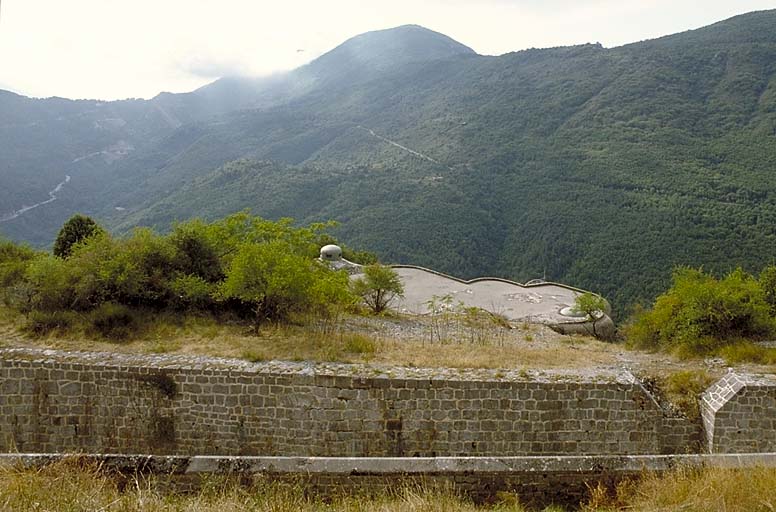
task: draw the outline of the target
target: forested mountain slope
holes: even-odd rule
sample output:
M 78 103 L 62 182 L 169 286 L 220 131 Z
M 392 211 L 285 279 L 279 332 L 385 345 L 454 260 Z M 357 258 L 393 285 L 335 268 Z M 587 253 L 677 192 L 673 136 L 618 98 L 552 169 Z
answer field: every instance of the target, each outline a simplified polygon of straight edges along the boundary
M 124 159 L 78 172 L 91 176 L 88 211 L 119 230 L 146 223 L 164 228 L 172 221 L 195 215 L 213 217 L 248 207 L 268 217 L 292 216 L 302 221 L 339 219 L 341 236 L 350 245 L 375 250 L 387 261 L 427 265 L 464 277 L 494 275 L 524 280 L 542 276 L 602 292 L 622 311 L 636 300 L 647 300 L 664 287 L 673 265 L 703 265 L 714 271 L 741 265 L 755 270 L 773 261 L 776 243 L 776 10 L 743 15 L 702 29 L 612 49 L 592 45 L 523 51 L 495 57 L 480 56 L 446 37 L 415 26 L 360 35 L 301 69 L 267 80 L 225 79 L 188 95 L 163 95 L 151 101 L 180 122 L 148 133 Z M 24 216 L 0 225 L 0 229 L 18 237 Z M 66 207 L 65 195 L 49 206 Z

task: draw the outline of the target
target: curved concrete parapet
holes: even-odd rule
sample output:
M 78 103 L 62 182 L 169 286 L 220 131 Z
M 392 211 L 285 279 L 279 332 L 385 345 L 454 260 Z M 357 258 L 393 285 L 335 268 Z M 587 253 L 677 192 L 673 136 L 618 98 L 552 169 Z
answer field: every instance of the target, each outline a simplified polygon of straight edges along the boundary
M 449 305 L 479 308 L 503 316 L 511 322 L 541 323 L 565 334 L 584 334 L 610 338 L 614 333 L 614 325 L 610 317 L 610 305 L 596 318 L 594 330 L 592 319 L 585 315 L 575 315 L 571 310 L 578 295 L 583 294 L 584 290 L 561 284 L 549 282 L 535 282 L 524 284 L 499 278 L 479 278 L 467 281 L 421 267 L 405 265 L 392 265 L 404 284 L 404 298 L 394 300 L 393 309 L 412 314 L 430 314 L 434 307 L 446 307 L 444 298 L 449 296 Z
M 584 320 L 560 322 L 547 324 L 552 329 L 563 334 L 571 335 L 578 334 L 591 336 L 595 336 L 602 339 L 612 339 L 615 335 L 615 325 L 611 318 L 606 314 L 600 314 L 597 319 L 594 326 L 592 321 L 589 316 L 584 317 Z
M 584 334 L 606 339 L 614 337 L 614 325 L 610 317 L 611 309 L 607 301 L 605 310 L 594 318 L 589 315 L 580 315 L 573 310 L 576 297 L 586 292 L 580 289 L 556 283 L 534 280 L 524 284 L 500 278 L 487 277 L 470 280 L 463 280 L 423 267 L 408 265 L 391 265 L 399 276 L 404 287 L 404 295 L 394 300 L 390 307 L 401 312 L 418 315 L 433 313 L 441 309 L 462 307 L 475 307 L 504 317 L 511 322 L 523 322 L 544 324 L 563 334 Z M 350 274 L 352 279 L 358 279 L 363 272 L 363 266 L 346 260 L 342 256 L 342 249 L 335 245 L 327 245 L 321 248 L 319 260 L 336 270 L 344 270 Z

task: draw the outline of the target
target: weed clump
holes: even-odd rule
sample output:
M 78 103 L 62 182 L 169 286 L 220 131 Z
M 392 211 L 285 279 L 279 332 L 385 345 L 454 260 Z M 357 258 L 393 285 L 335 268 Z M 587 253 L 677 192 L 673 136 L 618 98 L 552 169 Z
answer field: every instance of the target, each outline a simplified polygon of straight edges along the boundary
M 344 344 L 343 348 L 346 352 L 364 355 L 373 355 L 377 350 L 377 345 L 374 339 L 364 335 L 355 333 L 351 333 L 342 336 Z
M 699 400 L 700 394 L 708 388 L 715 380 L 709 373 L 703 370 L 683 370 L 671 374 L 661 380 L 662 389 L 665 393 L 667 399 L 686 416 L 691 419 L 696 419 L 700 417 Z
M 136 332 L 138 323 L 135 312 L 126 306 L 120 304 L 108 302 L 101 305 L 89 314 L 90 324 L 91 328 L 99 335 L 107 339 L 114 341 L 123 341 L 127 339 Z
M 720 348 L 717 352 L 718 355 L 726 360 L 729 364 L 750 363 L 766 365 L 771 365 L 776 364 L 776 348 L 763 346 L 747 341 L 741 341 Z
M 45 336 L 51 333 L 65 331 L 71 328 L 78 323 L 78 319 L 75 313 L 68 311 L 32 311 L 27 317 L 27 321 L 24 327 L 25 331 L 35 336 Z

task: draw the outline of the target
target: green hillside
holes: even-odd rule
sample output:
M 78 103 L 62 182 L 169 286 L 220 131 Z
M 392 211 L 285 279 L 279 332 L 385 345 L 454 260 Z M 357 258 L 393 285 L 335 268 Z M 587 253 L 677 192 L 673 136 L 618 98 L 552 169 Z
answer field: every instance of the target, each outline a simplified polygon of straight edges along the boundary
M 667 286 L 672 266 L 693 264 L 718 273 L 740 265 L 754 271 L 774 261 L 776 247 L 776 58 L 776 10 L 746 14 L 705 28 L 612 49 L 592 45 L 523 51 L 495 57 L 479 56 L 445 36 L 414 26 L 358 36 L 305 67 L 272 81 L 224 80 L 188 95 L 166 95 L 156 99 L 183 124 L 175 130 L 144 138 L 143 146 L 117 162 L 89 170 L 94 193 L 78 196 L 92 202 L 87 210 L 120 231 L 135 225 L 168 226 L 171 221 L 196 216 L 214 218 L 245 208 L 271 218 L 290 216 L 306 222 L 333 218 L 340 222 L 338 237 L 351 245 L 376 251 L 386 261 L 426 265 L 463 277 L 494 275 L 521 280 L 543 277 L 602 292 L 621 314 L 634 302 L 650 300 Z M 17 220 L 0 224 L 0 231 L 22 224 Z M 52 204 L 66 208 L 65 198 Z

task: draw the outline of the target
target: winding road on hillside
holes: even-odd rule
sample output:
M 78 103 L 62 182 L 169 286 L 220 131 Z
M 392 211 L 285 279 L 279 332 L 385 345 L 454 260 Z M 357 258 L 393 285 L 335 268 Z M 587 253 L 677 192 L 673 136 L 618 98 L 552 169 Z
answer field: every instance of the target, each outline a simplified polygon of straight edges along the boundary
M 57 195 L 71 179 L 71 175 L 66 175 L 64 180 L 48 193 L 50 199 L 29 206 L 25 206 L 9 214 L 6 214 L 0 217 L 0 223 L 12 220 L 20 216 L 29 211 L 44 205 L 51 203 L 57 199 Z
M 73 159 L 69 165 L 76 164 L 88 159 L 99 157 L 103 158 L 109 163 L 124 157 L 126 154 L 135 149 L 133 145 L 123 140 L 118 140 L 117 142 L 98 151 L 86 154 Z M 53 202 L 57 199 L 57 195 L 63 190 L 64 186 L 71 181 L 71 175 L 65 175 L 65 179 L 61 182 L 57 184 L 55 188 L 48 192 L 49 199 L 29 206 L 24 206 L 18 210 L 4 214 L 0 211 L 0 223 L 6 222 L 14 219 L 34 209 Z M 76 169 L 71 167 L 72 170 Z
M 453 170 L 452 166 L 448 166 L 437 160 L 420 152 L 407 147 L 397 142 L 377 134 L 371 129 L 358 124 L 356 128 L 366 131 L 372 136 L 391 145 L 420 158 L 435 164 L 446 166 L 449 170 Z

